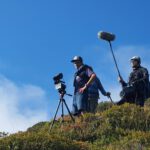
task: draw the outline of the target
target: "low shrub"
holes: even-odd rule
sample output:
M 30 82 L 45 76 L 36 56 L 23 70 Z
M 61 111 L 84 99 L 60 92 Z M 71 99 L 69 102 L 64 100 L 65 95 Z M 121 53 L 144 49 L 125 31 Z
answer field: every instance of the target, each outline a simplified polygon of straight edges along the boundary
M 55 123 L 50 133 L 49 132 L 50 126 L 52 122 L 41 122 L 28 129 L 26 132 L 22 132 L 11 135 L 7 137 L 0 138 L 0 150 L 134 150 L 132 149 L 146 150 L 150 149 L 150 114 L 149 99 L 146 103 L 145 107 L 140 107 L 133 104 L 126 104 L 119 106 L 113 105 L 108 102 L 99 104 L 96 114 L 86 113 L 83 117 L 79 117 L 75 118 L 75 122 L 74 124 L 69 116 L 65 116 L 64 119 L 65 119 L 63 124 L 60 124 L 59 119 Z

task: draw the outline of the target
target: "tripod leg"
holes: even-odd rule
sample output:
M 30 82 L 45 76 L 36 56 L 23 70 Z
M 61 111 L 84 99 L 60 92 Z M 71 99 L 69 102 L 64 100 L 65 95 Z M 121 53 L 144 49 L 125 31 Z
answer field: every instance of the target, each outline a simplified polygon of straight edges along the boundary
M 61 116 L 62 120 L 62 124 L 64 121 L 64 111 L 63 100 L 61 100 L 62 104 L 62 112 Z
M 58 112 L 58 110 L 60 106 L 61 102 L 61 100 L 60 100 L 55 114 L 53 121 L 49 129 L 49 132 L 51 132 L 53 126 L 56 118 L 56 116 Z
M 70 116 L 73 122 L 75 122 L 75 121 L 67 105 L 64 99 L 63 100 L 63 101 L 65 105 Z

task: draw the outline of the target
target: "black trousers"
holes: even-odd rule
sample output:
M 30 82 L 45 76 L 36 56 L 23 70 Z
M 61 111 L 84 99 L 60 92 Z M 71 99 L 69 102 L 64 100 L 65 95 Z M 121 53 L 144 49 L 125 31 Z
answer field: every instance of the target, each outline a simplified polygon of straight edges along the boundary
M 145 94 L 141 93 L 133 93 L 132 97 L 130 94 L 130 96 L 126 95 L 122 98 L 121 99 L 120 101 L 115 104 L 120 105 L 121 105 L 125 103 L 129 103 L 138 105 L 142 107 L 144 106 L 145 96 Z

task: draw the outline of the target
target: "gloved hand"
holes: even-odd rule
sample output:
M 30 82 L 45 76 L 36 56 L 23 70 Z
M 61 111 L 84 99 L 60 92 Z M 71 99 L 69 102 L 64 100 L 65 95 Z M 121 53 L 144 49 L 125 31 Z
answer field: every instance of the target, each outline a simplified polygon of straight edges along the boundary
M 118 80 L 120 83 L 124 82 L 123 78 L 120 76 L 119 75 Z
M 111 93 L 110 92 L 106 92 L 106 96 L 109 97 L 110 97 Z

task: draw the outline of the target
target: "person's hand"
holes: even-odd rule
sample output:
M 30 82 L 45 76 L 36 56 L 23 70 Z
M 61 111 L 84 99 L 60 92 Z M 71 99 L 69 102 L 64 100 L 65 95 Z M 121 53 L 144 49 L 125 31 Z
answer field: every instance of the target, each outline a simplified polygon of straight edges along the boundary
M 110 97 L 111 93 L 110 92 L 106 92 L 106 96 L 109 97 Z
M 86 85 L 78 90 L 80 91 L 78 92 L 82 93 L 86 90 L 87 86 Z
M 120 83 L 123 82 L 123 78 L 120 76 L 119 75 L 118 80 Z

